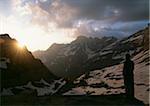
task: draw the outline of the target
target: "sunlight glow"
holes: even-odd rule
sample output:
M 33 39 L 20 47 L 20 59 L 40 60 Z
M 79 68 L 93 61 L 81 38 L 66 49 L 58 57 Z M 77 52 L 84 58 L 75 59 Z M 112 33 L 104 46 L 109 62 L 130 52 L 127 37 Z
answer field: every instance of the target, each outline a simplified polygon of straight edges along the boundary
M 22 49 L 26 46 L 22 43 L 17 43 L 17 45 L 19 49 Z
M 20 44 L 19 45 L 19 46 L 21 49 L 23 44 L 24 45 L 26 46 L 28 50 L 32 51 L 39 50 L 45 50 L 50 47 L 53 43 L 68 43 L 74 39 L 73 37 L 69 37 L 76 31 L 74 29 L 70 30 L 64 29 L 60 29 L 58 28 L 53 24 L 52 23 L 49 29 L 51 29 L 47 31 L 43 29 L 39 26 L 38 25 L 34 25 L 30 23 L 19 21 L 17 20 L 21 20 L 14 16 L 11 16 L 7 18 L 5 16 L 1 22 L 1 28 L 0 32 L 3 33 L 8 33 L 11 37 L 16 39 Z M 20 45 L 21 43 L 22 45 Z

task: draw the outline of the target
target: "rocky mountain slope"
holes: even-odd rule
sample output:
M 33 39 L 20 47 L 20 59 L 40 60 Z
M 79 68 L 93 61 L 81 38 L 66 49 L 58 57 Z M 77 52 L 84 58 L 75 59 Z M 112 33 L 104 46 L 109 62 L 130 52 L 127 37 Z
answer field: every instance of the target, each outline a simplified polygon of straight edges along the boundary
M 86 73 L 82 75 L 72 82 L 66 84 L 60 91 L 63 95 L 107 95 L 117 95 L 124 94 L 125 92 L 123 74 L 123 66 L 122 62 L 119 64 L 115 65 L 96 70 Z M 149 36 L 148 27 L 144 28 L 146 29 L 140 31 L 125 39 L 118 43 L 125 42 L 133 41 L 138 43 L 142 46 L 139 47 L 140 50 L 132 52 L 132 60 L 133 60 L 135 64 L 134 75 L 134 79 L 135 97 L 138 99 L 144 102 L 144 104 L 149 105 L 149 92 L 150 88 L 149 79 L 149 50 L 148 46 L 149 44 L 148 39 L 149 41 Z M 120 49 L 119 49 L 120 51 L 122 50 Z
M 84 74 L 71 83 L 66 84 L 61 90 L 60 92 L 64 94 L 62 95 L 112 95 L 117 94 L 115 95 L 124 94 L 125 92 L 123 77 L 122 73 L 123 69 L 123 64 L 119 64 L 117 65 L 116 65 L 108 67 L 98 70 L 91 71 L 90 73 Z M 149 104 L 149 92 L 150 88 L 149 81 L 149 62 L 148 58 L 149 54 L 149 51 L 145 51 L 145 52 L 142 51 L 132 58 L 135 64 L 134 75 L 134 81 L 135 93 L 135 97 L 142 101 L 146 104 Z M 70 87 L 67 89 L 65 88 Z
M 72 81 L 65 81 L 62 77 L 61 79 L 57 78 L 49 72 L 47 68 L 44 66 L 40 60 L 34 58 L 30 52 L 25 48 L 21 50 L 15 45 L 17 44 L 16 40 L 12 39 L 7 35 L 1 35 L 0 42 L 2 48 L 1 55 L 0 70 L 2 74 L 2 86 L 0 94 L 1 96 L 2 105 L 65 105 L 113 105 L 131 105 L 135 106 L 139 105 L 142 106 L 145 104 L 149 105 L 149 100 L 148 96 L 149 92 L 149 60 L 149 27 L 146 28 L 128 37 L 121 40 L 111 37 L 105 37 L 100 39 L 94 38 L 79 37 L 74 41 L 69 44 L 55 44 L 50 47 L 47 51 L 40 51 L 33 53 L 38 57 L 42 59 L 42 60 L 52 72 L 59 76 L 71 77 L 72 75 L 79 76 L 79 77 Z M 131 100 L 126 99 L 124 94 L 125 92 L 124 88 L 122 72 L 124 56 L 126 52 L 130 52 L 132 58 L 135 63 L 134 77 L 135 81 L 134 83 L 135 87 L 135 96 L 137 99 L 131 101 Z M 83 73 L 83 75 L 79 75 Z
M 10 90 L 6 88 L 12 88 L 18 86 L 22 86 L 28 83 L 29 82 L 31 82 L 31 84 L 35 82 L 41 81 L 50 83 L 59 78 L 57 77 L 51 73 L 39 59 L 35 59 L 31 52 L 28 51 L 26 47 L 20 48 L 18 46 L 18 42 L 14 39 L 13 39 L 7 34 L 1 34 L 0 37 L 0 64 L 1 82 L 1 89 L 3 93 L 8 93 Z M 36 83 L 35 85 L 37 85 Z
M 73 77 L 77 75 L 79 75 L 84 72 L 85 72 L 85 70 L 84 66 L 87 60 L 88 60 L 94 55 L 96 51 L 100 51 L 99 50 L 104 48 L 104 47 L 109 45 L 109 44 L 113 43 L 118 40 L 117 39 L 113 37 L 104 37 L 100 39 L 96 38 L 89 38 L 82 36 L 80 36 L 74 41 L 69 44 L 53 44 L 50 48 L 45 51 L 37 51 L 33 53 L 35 57 L 40 58 L 43 62 L 55 75 L 63 77 L 67 77 L 69 76 Z
M 114 65 L 119 64 L 124 60 L 124 55 L 129 51 L 131 55 L 135 55 L 140 52 L 143 48 L 143 41 L 148 42 L 149 41 L 144 41 L 144 37 L 148 37 L 148 27 L 144 29 L 143 29 L 128 37 L 124 38 L 121 40 L 117 40 L 117 39 L 113 37 L 93 38 L 89 38 L 82 36 L 80 36 L 74 41 L 69 44 L 54 44 L 49 48 L 45 51 L 37 51 L 33 53 L 35 57 L 36 57 L 42 60 L 42 61 L 55 75 L 64 77 L 64 75 L 67 79 L 71 79 L 82 74 L 83 73 L 98 69 L 102 69 L 102 68 Z M 145 46 L 147 49 L 148 47 Z

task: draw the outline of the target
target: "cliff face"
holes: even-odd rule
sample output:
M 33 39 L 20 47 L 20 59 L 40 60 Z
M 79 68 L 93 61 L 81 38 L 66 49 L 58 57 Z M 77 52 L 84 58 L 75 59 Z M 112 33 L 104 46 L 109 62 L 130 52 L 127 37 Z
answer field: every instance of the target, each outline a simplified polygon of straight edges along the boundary
M 13 39 L 7 34 L 4 34 L 0 35 L 0 63 L 1 81 L 1 88 L 5 88 L 14 86 L 21 85 L 25 84 L 30 81 L 37 81 L 43 78 L 45 80 L 49 82 L 56 78 L 44 65 L 40 60 L 34 58 L 34 57 L 31 52 L 28 51 L 26 47 L 20 48 L 18 46 L 18 42 L 14 39 Z
M 88 38 L 83 36 L 79 36 L 78 38 L 69 44 L 54 44 L 49 48 L 45 51 L 38 51 L 33 53 L 35 57 L 40 58 L 45 65 L 50 69 L 51 69 L 52 72 L 58 76 L 64 77 L 68 77 L 72 78 L 85 72 L 86 71 L 88 71 L 86 66 L 85 66 L 88 60 L 89 60 L 99 51 L 110 44 L 111 44 L 117 41 L 117 39 L 113 37 L 104 37 L 100 39 L 98 38 Z
M 144 50 L 148 50 L 149 48 L 149 24 L 148 27 L 144 29 L 144 41 L 143 39 L 144 46 Z

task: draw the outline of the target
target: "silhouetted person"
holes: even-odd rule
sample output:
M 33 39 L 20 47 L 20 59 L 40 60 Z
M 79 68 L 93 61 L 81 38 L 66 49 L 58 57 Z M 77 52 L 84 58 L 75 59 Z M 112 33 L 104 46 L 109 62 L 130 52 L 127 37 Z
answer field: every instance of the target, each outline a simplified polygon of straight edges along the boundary
M 125 89 L 127 98 L 132 99 L 134 99 L 134 77 L 133 73 L 134 67 L 134 62 L 130 59 L 130 55 L 128 54 L 126 54 L 126 61 L 124 63 L 123 73 L 124 79 Z

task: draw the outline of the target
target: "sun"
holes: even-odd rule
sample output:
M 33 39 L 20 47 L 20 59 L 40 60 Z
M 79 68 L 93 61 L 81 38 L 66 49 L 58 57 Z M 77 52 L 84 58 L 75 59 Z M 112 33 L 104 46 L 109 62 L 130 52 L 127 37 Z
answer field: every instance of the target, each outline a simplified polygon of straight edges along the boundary
M 17 46 L 19 49 L 23 49 L 25 46 L 25 44 L 19 42 L 18 41 Z

